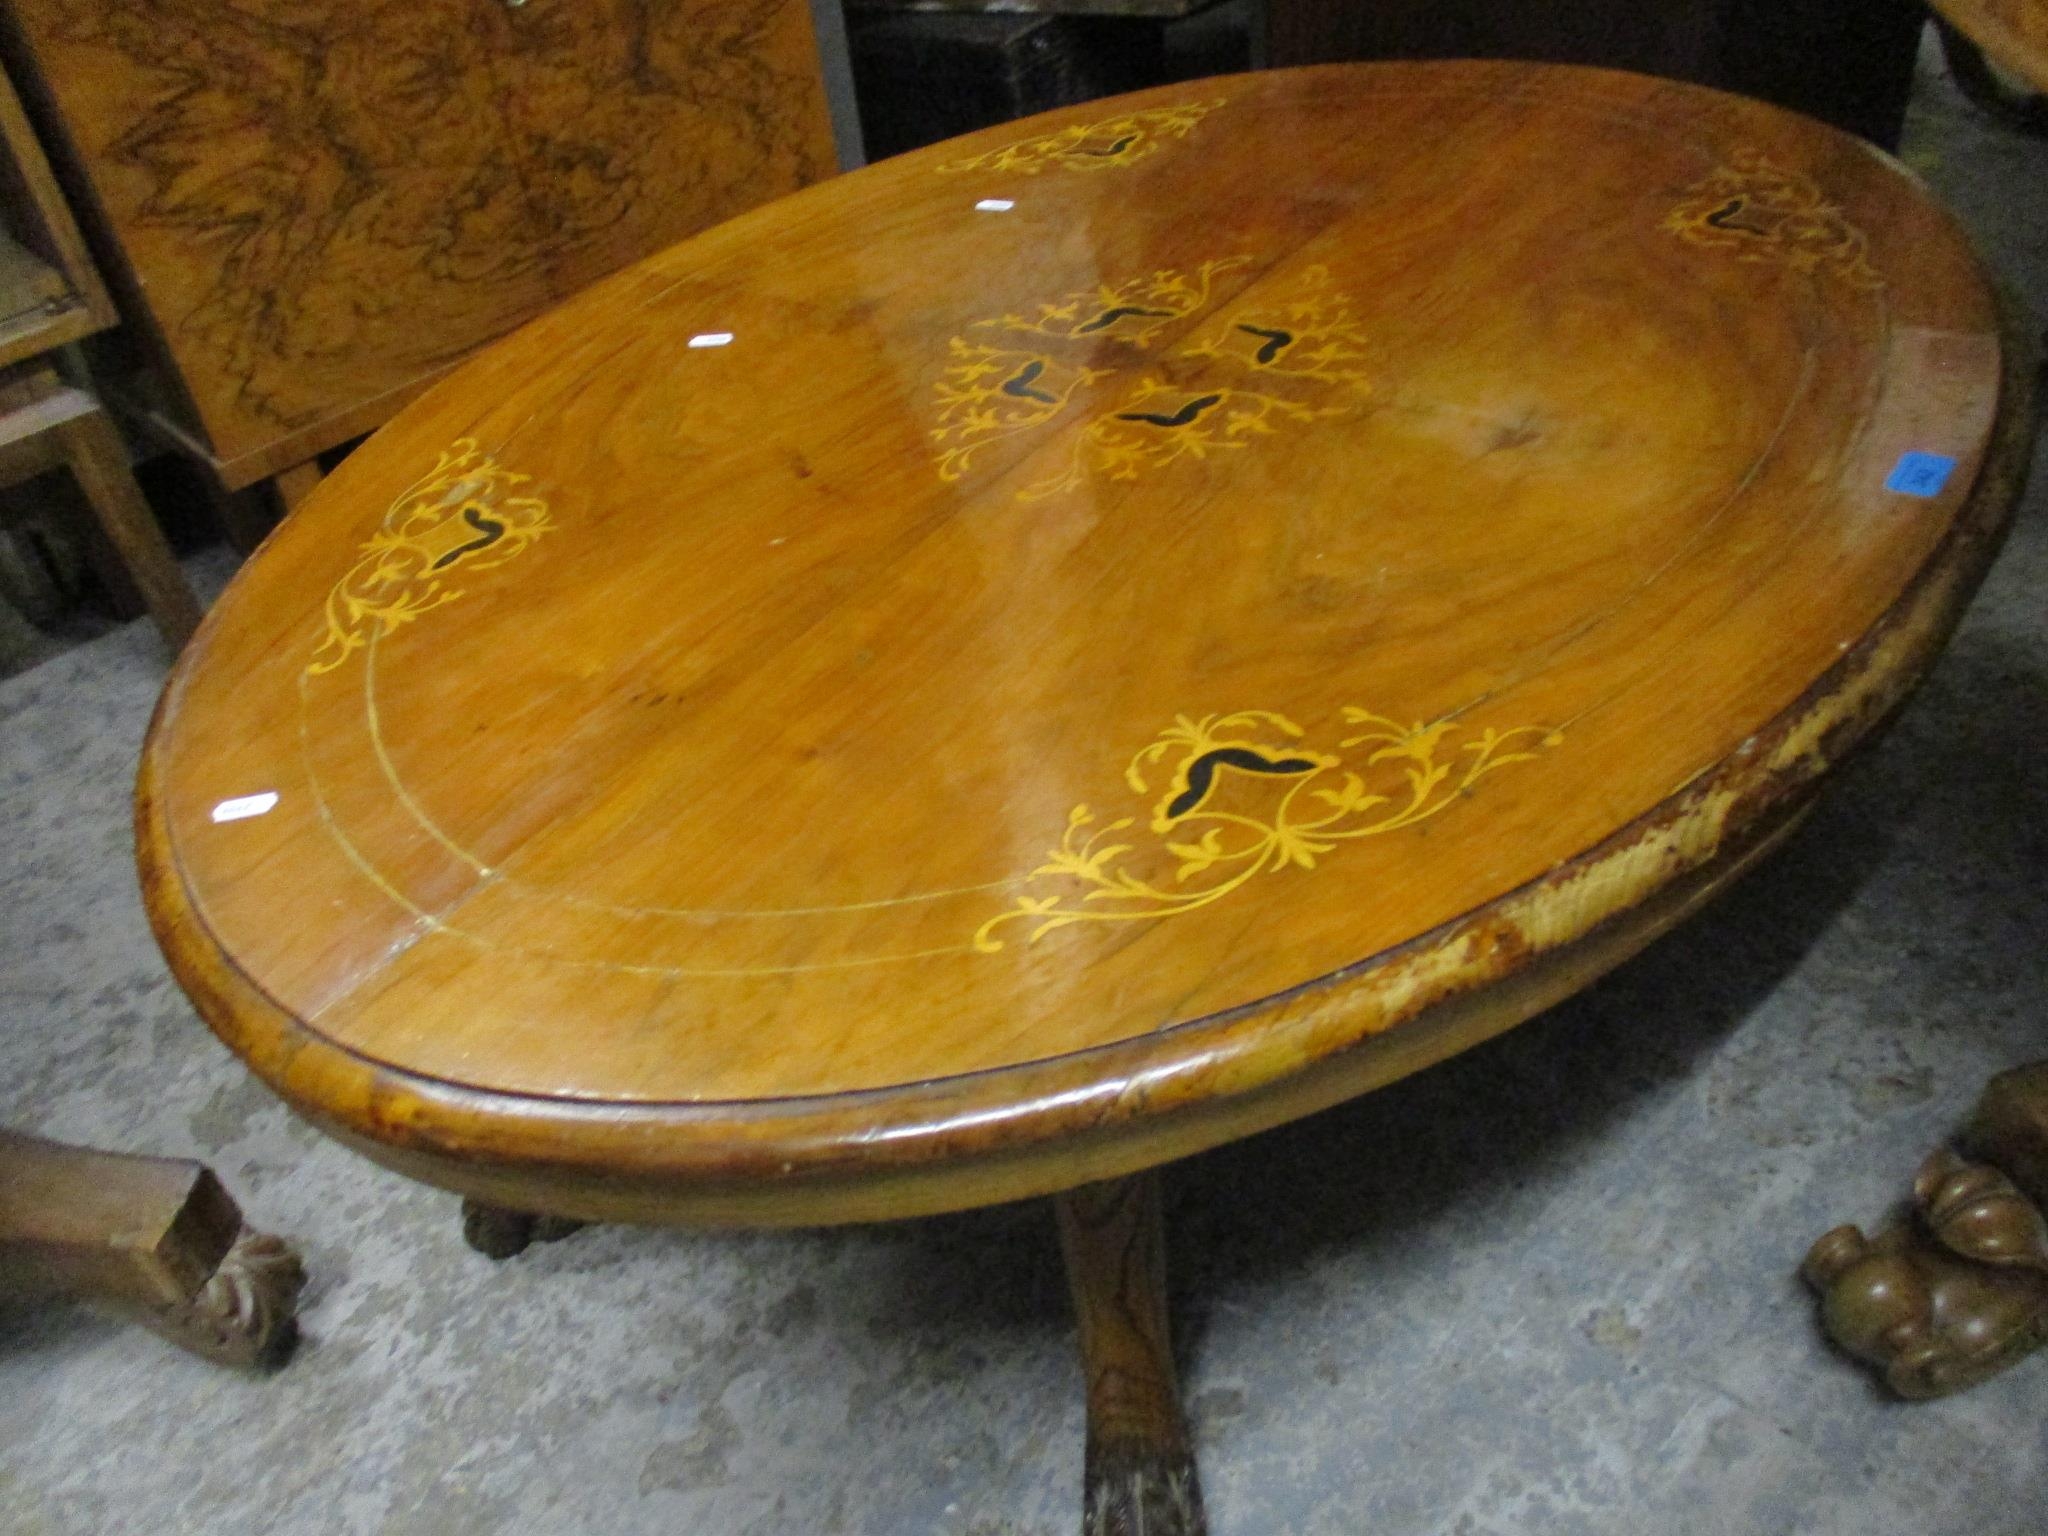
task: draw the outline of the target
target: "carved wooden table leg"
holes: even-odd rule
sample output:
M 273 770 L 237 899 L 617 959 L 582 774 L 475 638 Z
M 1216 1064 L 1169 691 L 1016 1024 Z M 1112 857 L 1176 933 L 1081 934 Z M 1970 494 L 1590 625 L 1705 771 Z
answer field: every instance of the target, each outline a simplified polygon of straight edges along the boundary
M 1822 1237 L 1808 1254 L 1801 1273 L 1821 1297 L 1823 1322 L 1829 1335 L 1847 1352 L 1877 1367 L 1893 1390 L 1906 1398 L 1929 1398 L 1961 1390 L 1993 1376 L 2048 1341 L 2048 1226 L 2041 1213 L 2048 1200 L 2048 1061 L 2001 1075 L 1990 1084 L 1963 1140 L 1980 1162 L 1967 1162 L 1944 1148 L 1928 1158 L 1915 1181 L 1912 1216 L 1868 1239 L 1856 1226 L 1837 1227 Z
M 1197 1474 L 1180 1402 L 1171 1355 L 1165 1305 L 1163 1221 L 1158 1177 L 1150 1172 L 1119 1181 L 1083 1186 L 1054 1199 L 1063 1253 L 1078 1319 L 1087 1393 L 1087 1434 L 1083 1530 L 1086 1536 L 1201 1536 L 1206 1530 Z
M 533 1243 L 556 1241 L 580 1229 L 585 1223 L 565 1218 L 536 1215 L 465 1198 L 462 1204 L 463 1237 L 470 1247 L 487 1257 L 497 1260 L 508 1259 L 522 1252 Z
M 104 1304 L 205 1358 L 228 1365 L 251 1366 L 281 1358 L 296 1336 L 295 1303 L 304 1282 L 304 1269 L 288 1244 L 244 1227 L 239 1209 L 211 1171 L 196 1162 L 105 1153 L 0 1131 L 0 1293 L 73 1295 Z

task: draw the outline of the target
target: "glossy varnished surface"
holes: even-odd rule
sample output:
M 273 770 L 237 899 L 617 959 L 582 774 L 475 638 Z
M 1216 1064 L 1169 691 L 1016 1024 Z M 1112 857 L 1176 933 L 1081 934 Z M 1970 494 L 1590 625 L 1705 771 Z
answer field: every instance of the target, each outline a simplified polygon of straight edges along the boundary
M 1503 1026 L 1627 948 L 1608 918 L 1637 911 L 1636 942 L 1681 913 L 1912 680 L 1980 570 L 2001 511 L 1969 500 L 2000 398 L 1994 307 L 1955 229 L 1896 165 L 1855 142 L 1752 103 L 1626 76 L 1468 65 L 1327 69 L 1208 82 L 1067 112 L 898 159 L 750 215 L 627 272 L 497 348 L 410 410 L 325 482 L 234 584 L 172 681 L 144 765 L 140 834 L 159 935 L 214 1026 L 305 1110 L 435 1178 L 475 1162 L 474 1192 L 504 1198 L 537 1160 L 695 1178 L 963 1156 L 1004 1126 L 1013 1146 L 1336 1073 L 1295 1110 L 1457 1047 L 1416 1043 L 1359 1070 L 1357 1047 L 1458 996 L 1465 1039 Z M 1074 1143 L 1067 1183 L 1124 1169 Z M 1887 485 L 1907 453 L 1954 461 L 1941 473 Z M 216 821 L 222 802 L 275 792 L 266 814 Z M 950 1200 L 1021 1192 L 1000 1175 Z

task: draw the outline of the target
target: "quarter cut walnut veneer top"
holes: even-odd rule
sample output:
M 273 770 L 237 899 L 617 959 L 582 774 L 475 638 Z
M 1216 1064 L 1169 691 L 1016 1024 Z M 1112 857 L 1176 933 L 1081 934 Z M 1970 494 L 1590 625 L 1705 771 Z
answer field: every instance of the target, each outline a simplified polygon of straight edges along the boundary
M 2005 510 L 1972 495 L 2001 400 L 1994 302 L 1957 227 L 1893 160 L 1771 107 L 1647 78 L 1516 64 L 1338 66 L 1201 82 L 1068 110 L 903 156 L 752 212 L 605 282 L 465 367 L 350 457 L 237 577 L 171 680 L 145 755 L 139 831 L 158 934 L 213 1026 L 306 1113 L 400 1165 L 516 1204 L 753 1216 L 749 1180 L 836 1180 L 842 1214 L 959 1204 L 1101 1176 L 1327 1103 L 1515 1021 L 1664 927 L 1911 684 L 1983 568 Z M 860 1198 L 867 1177 L 978 1158 L 982 1172 L 940 1194 Z

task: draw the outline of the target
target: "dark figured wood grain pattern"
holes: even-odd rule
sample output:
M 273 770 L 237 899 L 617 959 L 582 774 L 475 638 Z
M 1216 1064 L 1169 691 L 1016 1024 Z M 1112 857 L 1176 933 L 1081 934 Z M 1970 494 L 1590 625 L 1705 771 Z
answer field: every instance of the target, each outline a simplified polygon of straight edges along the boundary
M 355 407 L 406 392 L 482 343 L 630 261 L 830 171 L 834 156 L 805 0 L 288 0 L 20 0 L 12 7 L 127 264 L 130 290 L 187 395 L 194 429 L 235 485 L 282 468 L 371 425 Z

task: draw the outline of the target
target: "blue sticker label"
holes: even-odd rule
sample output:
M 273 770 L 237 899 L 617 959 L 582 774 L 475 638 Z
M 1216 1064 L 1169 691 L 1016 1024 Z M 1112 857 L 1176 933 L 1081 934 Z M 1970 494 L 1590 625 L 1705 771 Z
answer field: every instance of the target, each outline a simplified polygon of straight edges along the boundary
M 1941 493 L 1957 463 L 1953 457 L 1923 452 L 1913 451 L 1902 454 L 1883 486 L 1888 491 L 1923 498 L 1933 498 Z

